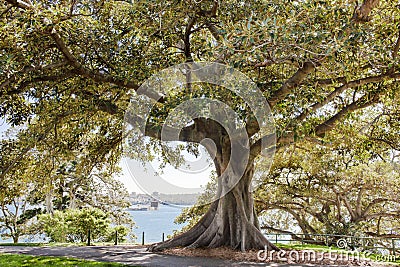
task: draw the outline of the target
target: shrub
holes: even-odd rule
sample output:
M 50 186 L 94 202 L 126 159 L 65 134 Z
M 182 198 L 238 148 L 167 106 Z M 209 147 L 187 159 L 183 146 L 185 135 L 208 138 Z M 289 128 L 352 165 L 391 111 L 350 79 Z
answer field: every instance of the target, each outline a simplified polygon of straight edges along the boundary
M 43 214 L 38 216 L 38 226 L 41 230 L 44 233 L 49 237 L 51 242 L 86 242 L 88 235 L 89 228 L 91 232 L 91 239 L 98 242 L 114 240 L 115 230 L 118 230 L 119 242 L 124 241 L 129 229 L 124 226 L 115 226 L 114 229 L 111 225 L 111 221 L 108 214 L 97 208 L 85 208 L 81 209 L 69 209 L 62 211 L 56 211 L 52 214 Z

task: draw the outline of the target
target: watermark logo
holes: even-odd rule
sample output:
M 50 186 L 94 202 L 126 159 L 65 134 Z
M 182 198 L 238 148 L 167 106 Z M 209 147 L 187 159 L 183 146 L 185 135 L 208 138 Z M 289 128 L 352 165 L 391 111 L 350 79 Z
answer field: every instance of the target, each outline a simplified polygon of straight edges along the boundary
M 330 248 L 326 251 L 304 250 L 282 250 L 278 251 L 274 250 L 268 250 L 267 246 L 262 250 L 257 251 L 257 259 L 260 261 L 273 262 L 271 261 L 282 262 L 300 262 L 315 263 L 328 262 L 331 264 L 340 264 L 345 263 L 350 261 L 353 262 L 369 261 L 373 260 L 379 262 L 394 262 L 400 259 L 400 257 L 392 254 L 385 255 L 379 254 L 373 254 L 369 251 L 360 251 L 356 250 L 352 251 L 344 250 L 334 250 Z M 340 239 L 336 242 L 339 248 L 345 248 L 349 245 L 345 239 Z
M 348 243 L 346 239 L 342 238 L 340 239 L 338 239 L 336 243 L 338 248 L 344 249 L 348 247 Z
M 330 247 L 328 251 L 302 250 L 282 250 L 278 251 L 274 250 L 269 250 L 266 246 L 265 249 L 258 251 L 257 255 L 257 259 L 261 261 L 265 261 L 269 262 L 272 261 L 299 262 L 314 262 L 316 263 L 325 261 L 329 261 L 330 263 L 334 263 L 350 261 L 359 261 L 364 260 L 372 254 L 366 251 L 364 252 L 354 251 L 336 250 L 332 250 Z
M 378 254 L 379 255 L 375 255 L 374 260 L 380 262 L 395 262 L 399 260 L 400 260 L 400 256 L 398 256 L 391 254 L 384 255 Z
M 268 140 L 262 141 L 261 150 L 262 155 L 271 158 L 267 162 L 272 163 L 276 139 L 274 122 L 267 101 L 256 85 L 249 77 L 229 66 L 217 63 L 203 62 L 192 62 L 169 67 L 155 74 L 145 81 L 137 91 L 132 93 L 130 105 L 125 114 L 125 141 L 124 153 L 127 158 L 134 158 L 140 161 L 126 159 L 126 165 L 134 182 L 139 186 L 141 190 L 149 194 L 154 192 L 174 194 L 201 193 L 205 187 L 191 187 L 168 180 L 152 162 L 152 154 L 155 150 L 163 156 L 163 161 L 178 163 L 175 168 L 179 171 L 178 178 L 187 177 L 191 174 L 206 174 L 213 165 L 218 147 L 212 138 L 196 136 L 189 132 L 191 127 L 196 127 L 193 122 L 197 119 L 211 120 L 219 124 L 228 135 L 231 142 L 229 163 L 220 176 L 226 178 L 224 191 L 218 194 L 219 198 L 229 192 L 238 182 L 244 174 L 250 155 L 250 147 L 255 140 L 249 138 L 246 126 L 246 118 L 258 122 L 259 136 L 271 136 Z M 206 91 L 221 90 L 223 96 L 217 99 L 208 95 Z M 233 164 L 232 158 L 239 155 L 241 159 L 240 164 Z M 192 154 L 184 152 L 187 148 L 181 149 L 189 143 Z M 202 86 L 205 93 L 192 97 L 192 93 L 202 91 Z M 177 101 L 173 107 L 169 104 L 166 109 L 165 102 L 171 103 Z M 252 115 L 243 119 L 243 113 Z M 242 100 L 238 106 L 236 98 Z M 210 203 L 216 199 L 209 199 Z M 154 142 L 154 138 L 160 142 Z M 195 141 L 193 147 L 191 141 Z

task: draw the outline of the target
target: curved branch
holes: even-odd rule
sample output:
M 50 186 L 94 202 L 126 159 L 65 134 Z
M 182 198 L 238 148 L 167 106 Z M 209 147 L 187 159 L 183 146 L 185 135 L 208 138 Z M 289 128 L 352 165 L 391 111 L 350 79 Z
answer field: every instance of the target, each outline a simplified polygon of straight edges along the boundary
M 159 140 L 164 141 L 177 141 L 188 142 L 199 143 L 206 137 L 202 130 L 200 130 L 201 126 L 199 126 L 200 118 L 194 119 L 194 123 L 181 129 L 180 130 L 166 125 L 162 126 L 148 121 L 146 122 L 142 117 L 135 115 L 130 112 L 125 112 L 125 118 L 128 123 L 134 127 L 138 126 L 137 128 L 145 132 L 141 132 L 146 136 Z M 179 131 L 178 138 L 175 134 Z M 141 125 L 145 125 L 144 129 L 142 129 Z
M 334 98 L 338 96 L 346 90 L 352 88 L 372 83 L 376 83 L 392 79 L 395 79 L 400 78 L 400 73 L 390 74 L 392 73 L 386 73 L 377 76 L 373 76 L 360 79 L 351 81 L 346 83 L 339 87 L 335 88 L 335 90 L 333 91 L 322 101 L 314 104 L 309 108 L 301 113 L 296 119 L 296 120 L 301 121 L 305 119 L 312 111 L 315 111 L 323 107 L 333 100 Z
M 311 73 L 316 67 L 319 63 L 308 61 L 303 64 L 303 65 L 293 76 L 284 83 L 278 91 L 274 92 L 274 93 L 268 100 L 269 104 L 272 109 L 278 102 L 282 100 L 307 77 L 309 73 Z
M 109 83 L 117 85 L 122 87 L 131 89 L 135 90 L 138 94 L 145 95 L 161 103 L 165 102 L 164 101 L 164 96 L 157 92 L 149 89 L 147 90 L 137 90 L 142 87 L 131 81 L 126 80 L 113 77 L 113 76 L 98 72 L 86 69 L 77 59 L 68 48 L 58 32 L 53 29 L 51 32 L 51 36 L 56 44 L 57 47 L 71 65 L 76 68 L 76 72 L 84 77 L 89 78 L 97 82 L 104 83 Z
M 10 77 L 0 84 L 0 90 L 9 85 L 16 80 L 19 75 L 28 74 L 26 73 L 44 70 L 49 70 L 58 68 L 66 65 L 68 63 L 64 61 L 61 62 L 57 62 L 50 64 L 46 65 L 32 66 L 28 66 L 24 67 L 21 71 L 15 73 Z
M 288 80 L 283 84 L 281 88 L 272 95 L 269 101 L 271 108 L 277 103 L 282 100 L 296 88 L 307 76 L 311 72 L 323 61 L 324 57 L 320 58 L 316 58 L 313 60 L 304 63 L 302 67 Z M 358 8 L 355 11 L 352 18 L 353 22 L 357 23 L 369 21 L 372 18 L 368 16 L 374 7 L 375 8 L 379 4 L 379 0 L 365 0 L 363 4 Z M 345 33 L 351 29 L 348 27 L 343 28 L 343 36 L 348 36 Z M 332 53 L 333 51 L 329 52 Z
M 266 152 L 268 155 L 268 152 L 273 151 L 276 149 L 276 137 L 275 133 L 267 135 L 259 139 L 250 146 L 250 160 L 253 160 L 259 155 L 263 152 Z M 261 150 L 263 148 L 267 151 L 261 151 Z
M 23 92 L 26 87 L 33 83 L 38 82 L 55 81 L 59 81 L 70 78 L 76 75 L 73 71 L 67 71 L 62 74 L 58 75 L 41 76 L 32 78 L 30 80 L 22 81 L 16 89 L 8 91 L 6 95 L 13 95 L 18 94 Z
M 331 131 L 334 127 L 338 121 L 342 120 L 346 115 L 356 110 L 362 109 L 378 102 L 379 102 L 379 99 L 381 92 L 379 92 L 374 95 L 371 96 L 365 95 L 359 99 L 343 108 L 337 113 L 333 116 L 324 122 L 315 127 L 315 128 L 314 132 L 316 136 L 322 137 L 326 134 L 324 133 Z
M 15 0 L 4 0 L 13 6 L 17 7 L 21 9 L 30 9 L 32 6 L 32 4 L 30 3 L 25 2 L 27 1 Z
M 371 20 L 371 18 L 370 14 L 373 9 L 378 6 L 380 1 L 378 0 L 365 0 L 362 5 L 355 9 L 352 19 L 355 23 L 367 22 Z
M 382 203 L 391 201 L 390 199 L 384 198 L 379 198 L 375 199 L 370 203 L 368 205 L 362 212 L 361 215 L 363 217 L 376 205 Z
M 396 211 L 391 212 L 393 213 L 387 212 L 385 212 L 377 213 L 365 216 L 365 220 L 368 220 L 381 217 L 390 217 L 399 219 L 400 217 L 400 211 L 398 210 Z
M 184 52 L 186 59 L 188 62 L 192 62 L 193 60 L 191 53 L 190 34 L 191 36 L 192 30 L 192 29 L 197 19 L 197 18 L 195 15 L 194 17 L 190 19 L 187 26 L 186 27 L 184 37 Z

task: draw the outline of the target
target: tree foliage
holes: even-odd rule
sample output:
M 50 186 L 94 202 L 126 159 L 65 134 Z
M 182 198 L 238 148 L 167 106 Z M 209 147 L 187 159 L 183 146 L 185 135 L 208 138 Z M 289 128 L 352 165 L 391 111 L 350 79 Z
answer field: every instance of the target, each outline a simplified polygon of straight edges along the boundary
M 183 62 L 199 61 L 222 62 L 241 71 L 257 84 L 273 110 L 277 133 L 277 146 L 278 152 L 296 143 L 309 142 L 324 144 L 331 139 L 353 134 L 348 129 L 352 119 L 357 118 L 365 131 L 365 146 L 387 146 L 398 149 L 398 80 L 400 76 L 398 55 L 400 44 L 398 21 L 400 17 L 397 3 L 391 1 L 365 0 L 361 3 L 342 1 L 156 1 L 65 1 L 7 0 L 0 3 L 0 57 L 2 63 L 0 69 L 0 114 L 12 125 L 26 125 L 12 142 L 4 141 L 2 146 L 0 180 L 4 181 L 35 150 L 44 163 L 35 171 L 44 174 L 39 179 L 45 183 L 50 196 L 54 193 L 50 185 L 57 174 L 55 165 L 76 170 L 73 180 L 89 176 L 94 171 L 114 172 L 121 153 L 123 115 L 130 98 L 129 90 L 136 91 L 141 83 L 161 69 Z M 158 95 L 151 91 L 137 92 L 157 101 L 145 132 L 153 140 L 144 152 L 144 160 L 149 159 L 152 149 L 157 149 L 161 127 L 167 114 L 182 101 L 201 95 L 222 101 L 230 106 L 241 116 L 250 140 L 250 158 L 243 178 L 232 192 L 212 204 L 202 221 L 185 235 L 157 247 L 161 249 L 173 245 L 210 246 L 227 245 L 243 249 L 261 247 L 268 243 L 261 234 L 257 234 L 259 227 L 253 207 L 252 194 L 249 190 L 256 160 L 260 153 L 262 141 L 266 139 L 249 107 L 237 96 L 222 88 L 209 86 L 198 86 L 178 94 L 171 93 L 167 90 Z M 205 137 L 213 140 L 218 150 L 215 162 L 218 183 L 224 180 L 223 173 L 230 155 L 229 142 L 226 131 L 212 120 L 198 118 L 193 120 L 191 125 L 183 128 L 177 141 L 187 141 L 189 150 L 193 150 L 193 143 L 200 143 Z M 60 182 L 73 191 L 68 179 Z
M 110 231 L 110 221 L 121 229 L 120 237 L 122 241 L 134 225 L 132 218 L 124 209 L 130 205 L 127 200 L 128 194 L 121 182 L 117 181 L 106 172 L 101 170 L 85 171 L 80 170 L 79 159 L 70 161 L 64 158 L 52 156 L 41 152 L 36 149 L 31 149 L 18 162 L 18 167 L 7 173 L 1 181 L 0 205 L 1 209 L 0 218 L 0 227 L 3 238 L 13 237 L 13 242 L 17 243 L 20 237 L 31 237 L 44 232 L 37 226 L 37 216 L 44 213 L 42 220 L 47 217 L 47 225 L 43 221 L 42 226 L 46 226 L 46 232 L 52 241 L 77 241 L 77 234 L 72 238 L 68 238 L 64 231 L 74 232 L 69 224 L 79 222 L 77 216 L 81 216 L 81 207 L 85 210 L 92 206 L 96 212 L 107 216 L 107 231 L 102 230 L 103 236 Z M 18 151 L 10 148 L 15 148 L 16 138 L 9 134 L 9 139 L 2 140 L 2 148 L 9 151 L 3 155 L 7 157 Z M 68 215 L 68 224 L 61 220 Z M 57 221 L 61 222 L 53 229 Z M 80 233 L 80 237 L 84 238 L 84 234 Z
M 43 214 L 38 217 L 38 221 L 36 227 L 39 229 L 49 237 L 51 242 L 87 242 L 89 232 L 90 230 L 91 239 L 97 242 L 112 241 L 115 235 L 115 231 L 118 230 L 120 237 L 120 241 L 124 239 L 128 233 L 126 227 L 121 225 L 113 228 L 111 225 L 111 221 L 108 214 L 97 208 L 86 208 L 82 209 L 69 209 L 62 211 L 57 211 L 53 214 Z
M 320 146 L 316 148 L 304 142 L 296 148 L 287 149 L 284 154 L 291 154 L 287 157 L 283 156 L 275 164 L 271 173 L 264 177 L 263 183 L 255 195 L 258 209 L 263 217 L 264 228 L 273 232 L 296 233 L 310 234 L 312 239 L 314 234 L 328 234 L 378 236 L 394 237 L 398 235 L 400 203 L 399 194 L 397 185 L 400 179 L 398 166 L 388 158 L 394 154 L 388 153 L 384 161 L 371 151 L 356 150 L 353 144 L 346 146 L 330 148 Z M 285 218 L 277 220 L 276 216 L 284 216 Z

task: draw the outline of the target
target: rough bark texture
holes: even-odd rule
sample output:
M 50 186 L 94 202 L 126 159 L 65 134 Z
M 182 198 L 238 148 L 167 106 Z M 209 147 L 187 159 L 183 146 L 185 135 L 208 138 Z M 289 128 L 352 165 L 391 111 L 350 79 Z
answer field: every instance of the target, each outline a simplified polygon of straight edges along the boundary
M 230 155 L 230 145 L 224 145 L 224 150 L 217 146 L 218 151 L 214 160 L 217 173 L 219 177 L 218 182 L 218 189 L 217 196 L 223 196 L 212 203 L 208 211 L 196 225 L 188 231 L 174 238 L 162 243 L 155 244 L 150 250 L 157 251 L 174 247 L 188 247 L 192 248 L 203 247 L 216 248 L 214 247 L 226 246 L 244 251 L 250 249 L 264 249 L 266 245 L 270 249 L 280 250 L 269 242 L 260 231 L 258 220 L 253 203 L 253 198 L 250 186 L 254 171 L 254 164 L 253 160 L 244 165 L 245 169 L 244 173 L 241 178 L 233 188 L 231 177 L 243 161 L 240 154 L 229 159 Z M 233 161 L 232 165 L 237 167 L 229 168 L 229 160 Z
M 353 16 L 353 20 L 357 23 L 363 22 L 367 22 L 371 20 L 371 18 L 370 14 L 373 9 L 378 6 L 380 1 L 378 0 L 364 0 L 363 4 L 356 8 L 356 9 Z

